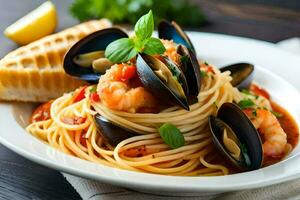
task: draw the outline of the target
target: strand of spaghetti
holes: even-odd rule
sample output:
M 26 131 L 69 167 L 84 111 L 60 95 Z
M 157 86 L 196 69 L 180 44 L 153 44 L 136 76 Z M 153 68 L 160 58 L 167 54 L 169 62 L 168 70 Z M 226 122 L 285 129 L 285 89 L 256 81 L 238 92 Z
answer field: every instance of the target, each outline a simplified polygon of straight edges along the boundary
M 163 162 L 176 159 L 181 158 L 195 152 L 196 151 L 202 148 L 206 145 L 209 140 L 206 140 L 206 141 L 192 145 L 189 145 L 181 147 L 180 148 L 164 152 L 153 154 L 154 155 L 154 159 L 151 154 L 151 158 L 153 159 L 148 159 L 141 161 L 135 162 L 123 160 L 120 156 L 119 158 L 118 150 L 120 148 L 118 144 L 114 152 L 114 156 L 118 163 L 119 163 L 126 166 L 136 166 L 134 167 L 149 165 L 160 162 Z M 167 155 L 168 156 L 162 156 L 162 154 L 166 154 L 166 152 L 168 152 Z M 149 156 L 144 156 L 144 158 L 148 157 Z M 122 146 L 122 144 L 119 145 Z M 175 152 L 177 153 L 172 153 Z
M 95 155 L 94 150 L 89 140 L 87 143 L 88 155 L 99 162 L 100 163 L 101 163 L 107 166 L 114 167 L 116 166 L 112 163 L 102 159 Z
M 195 160 L 190 160 L 184 164 L 180 166 L 176 167 L 164 168 L 160 168 L 152 166 L 148 165 L 150 166 L 146 166 L 138 167 L 144 170 L 149 171 L 153 173 L 166 174 L 174 173 L 186 170 L 187 168 L 191 166 L 197 162 L 197 159 L 193 159 Z
M 188 173 L 184 174 L 184 176 L 193 176 L 200 175 L 204 176 L 205 174 L 209 174 L 216 171 L 216 169 L 210 168 L 200 168 L 202 169 L 198 169 Z
M 73 131 L 73 133 L 75 137 L 75 143 L 82 151 L 87 152 L 88 151 L 87 147 L 84 147 L 81 143 L 81 130 L 76 130 L 78 131 Z
M 192 136 L 186 137 L 184 137 L 186 142 L 191 141 L 195 141 L 207 138 L 210 136 L 207 134 L 208 135 L 202 134 L 199 135 Z
M 93 105 L 95 109 L 99 114 L 103 116 L 109 120 L 113 121 L 118 124 L 126 124 L 126 127 L 130 129 L 131 129 L 137 133 L 142 134 L 146 134 L 142 131 L 144 131 L 148 133 L 152 133 L 156 132 L 156 130 L 155 128 L 139 125 L 141 124 L 134 123 L 126 119 L 116 115 L 114 115 L 114 113 L 103 105 L 99 104 L 94 104 L 96 105 Z
M 203 156 L 208 154 L 214 149 L 212 145 L 207 145 L 206 148 L 204 148 L 200 151 L 190 155 L 186 156 L 187 157 L 183 158 L 188 160 L 197 158 L 198 159 L 201 157 L 199 156 Z M 209 144 L 211 144 L 212 141 L 211 140 Z
M 104 159 L 111 163 L 115 166 L 117 166 L 117 164 L 115 160 L 111 157 L 113 155 L 113 151 L 110 151 L 102 149 L 96 144 L 96 132 L 95 130 L 92 134 L 91 140 L 91 144 L 95 151 L 99 153 Z
M 222 172 L 218 171 L 216 172 L 214 172 L 203 174 L 203 176 L 215 176 L 226 175 L 228 175 Z
M 85 120 L 85 122 L 81 124 L 67 124 L 61 121 L 62 118 L 65 111 L 71 110 L 74 109 L 85 101 L 87 100 L 85 99 L 70 105 L 65 108 L 63 108 L 59 113 L 58 112 L 54 118 L 53 116 L 53 120 L 62 127 L 63 127 L 69 130 L 76 130 L 83 129 L 87 128 L 90 124 L 90 122 L 89 120 Z
M 168 162 L 154 164 L 153 166 L 160 168 L 169 168 L 177 165 L 183 161 L 183 159 L 179 159 L 175 160 Z
M 141 146 L 146 146 L 146 145 L 148 146 L 150 144 L 159 144 L 159 143 L 161 144 L 163 142 L 161 138 L 157 138 L 157 139 L 144 140 L 135 142 L 122 147 L 121 149 L 120 147 L 119 153 L 120 153 L 127 150 L 128 149 Z M 157 137 L 159 137 L 158 135 Z
M 53 132 L 49 132 L 47 135 L 47 139 L 50 144 L 55 147 L 60 147 L 59 140 L 61 136 L 59 133 L 58 129 L 56 130 L 52 133 Z
M 135 167 L 139 167 L 143 166 L 150 165 L 161 162 L 172 161 L 170 160 L 178 159 L 195 152 L 198 149 L 192 149 L 194 150 L 185 151 L 174 155 L 164 156 L 166 157 L 161 157 L 157 158 L 155 157 L 151 159 L 148 159 L 143 161 L 135 162 L 123 160 L 121 157 L 114 155 L 115 158 L 120 165 Z
M 60 138 L 59 136 L 59 141 L 58 141 L 60 149 L 59 147 L 59 149 L 65 153 L 71 155 L 75 155 L 73 152 L 68 149 L 64 142 L 64 139 L 62 135 Z
M 209 139 L 202 141 L 202 144 L 200 143 L 193 144 L 180 147 L 180 148 L 168 150 L 162 152 L 156 153 L 150 155 L 142 156 L 144 157 L 130 158 L 136 161 L 141 161 L 147 159 L 153 159 L 153 156 L 157 158 L 166 156 L 175 154 L 186 151 L 196 149 L 200 149 L 208 143 L 210 143 L 210 137 Z M 121 144 L 120 145 L 121 147 Z
M 218 169 L 222 171 L 224 175 L 225 174 L 228 174 L 228 169 L 225 167 L 221 165 L 215 164 L 211 164 L 207 162 L 204 160 L 204 156 L 200 156 L 200 161 L 205 167 L 214 169 Z
M 190 166 L 180 171 L 178 171 L 174 173 L 169 174 L 169 175 L 178 176 L 184 176 L 185 174 L 190 172 L 196 169 L 199 165 L 200 164 L 199 159 L 194 159 L 190 161 L 194 161 Z

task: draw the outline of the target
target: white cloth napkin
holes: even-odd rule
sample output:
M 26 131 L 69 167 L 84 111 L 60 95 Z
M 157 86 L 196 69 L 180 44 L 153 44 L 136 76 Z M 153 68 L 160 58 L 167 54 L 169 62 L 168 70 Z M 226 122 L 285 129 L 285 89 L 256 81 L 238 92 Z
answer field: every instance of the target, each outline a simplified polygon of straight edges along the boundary
M 281 199 L 300 200 L 300 179 L 267 187 L 256 189 L 242 191 L 236 192 L 232 192 L 220 194 L 216 196 L 194 197 L 184 197 L 164 196 L 160 196 L 156 194 L 148 194 L 135 191 L 99 182 L 86 179 L 63 173 L 63 175 L 70 184 L 72 185 L 82 198 L 84 200 L 145 200 L 149 199 L 158 200 L 200 200 L 204 199 L 225 200 L 230 200 L 234 199 L 243 200 L 250 200 L 254 199 L 256 200 Z M 278 45 L 282 48 L 297 54 L 300 56 L 300 38 L 292 38 L 279 42 Z

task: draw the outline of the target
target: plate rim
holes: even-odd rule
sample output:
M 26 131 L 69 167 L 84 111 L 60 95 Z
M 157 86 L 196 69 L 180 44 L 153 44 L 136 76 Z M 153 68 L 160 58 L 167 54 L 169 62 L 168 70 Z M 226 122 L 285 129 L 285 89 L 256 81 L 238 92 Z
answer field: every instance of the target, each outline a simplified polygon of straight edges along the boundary
M 177 185 L 177 184 L 169 186 L 162 185 L 160 182 L 156 183 L 148 183 L 142 180 L 141 182 L 130 182 L 133 180 L 126 180 L 123 178 L 116 176 L 115 178 L 99 175 L 96 177 L 91 173 L 82 171 L 76 168 L 55 163 L 47 158 L 39 157 L 38 155 L 25 151 L 19 147 L 5 140 L 6 139 L 2 137 L 0 129 L 0 141 L 3 145 L 20 155 L 28 159 L 38 163 L 47 167 L 63 171 L 75 175 L 79 175 L 83 177 L 87 177 L 94 180 L 97 180 L 112 184 L 124 186 L 127 186 L 144 189 L 149 187 L 155 190 L 166 191 L 179 191 L 177 190 L 188 192 L 210 191 L 212 192 L 219 191 L 219 192 L 240 190 L 245 189 L 250 189 L 269 185 L 274 184 L 281 182 L 295 179 L 300 177 L 300 168 L 297 173 L 286 176 L 278 176 L 272 180 L 272 182 L 263 181 L 252 183 L 253 184 L 246 183 L 239 185 L 227 185 L 218 186 L 206 185 L 198 186 L 187 188 Z M 134 172 L 115 168 L 111 168 L 112 171 L 117 173 L 121 175 L 125 172 L 134 176 L 139 176 L 141 175 L 147 177 L 147 176 L 156 177 L 162 178 L 163 177 L 172 181 L 176 180 L 176 182 L 181 181 L 184 179 L 192 178 L 190 177 L 177 177 L 162 175 L 157 175 L 145 173 Z M 200 34 L 205 35 L 215 35 L 223 37 L 243 39 L 244 40 L 250 40 L 263 43 L 279 49 L 277 46 L 271 43 L 254 39 L 213 33 L 200 33 Z M 299 93 L 297 89 L 287 81 L 280 77 L 276 74 L 260 67 L 259 70 L 266 71 L 282 81 L 288 84 L 292 88 Z M 89 165 L 95 165 L 99 168 L 99 164 L 92 163 L 88 161 L 83 160 L 79 158 L 64 154 L 65 158 L 78 160 L 81 162 L 85 162 Z M 0 102 L 0 110 L 4 109 L 11 110 L 13 104 Z M 63 153 L 47 145 L 49 147 L 58 154 L 63 154 Z M 188 32 L 188 34 L 199 34 L 198 32 Z M 227 178 L 231 176 L 237 176 L 240 174 L 235 174 L 226 176 Z M 193 180 L 203 178 L 201 177 L 192 177 Z M 41 143 L 41 141 L 29 134 L 29 135 Z M 278 163 L 270 167 L 276 166 L 282 163 Z M 28 134 L 25 130 L 23 128 L 23 132 Z M 106 167 L 105 165 L 100 167 Z M 293 157 L 288 159 L 293 159 Z

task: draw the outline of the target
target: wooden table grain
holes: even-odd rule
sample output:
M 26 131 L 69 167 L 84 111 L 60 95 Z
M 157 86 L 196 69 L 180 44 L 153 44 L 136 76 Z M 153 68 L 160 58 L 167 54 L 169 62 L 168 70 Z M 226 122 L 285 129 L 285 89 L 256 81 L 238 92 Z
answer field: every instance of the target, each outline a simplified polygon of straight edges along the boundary
M 291 0 L 287 1 L 281 0 L 276 1 L 270 0 L 265 0 L 263 5 L 260 0 L 238 0 L 191 0 L 202 8 L 207 17 L 208 22 L 206 26 L 197 28 L 196 30 L 234 35 L 254 38 L 268 41 L 275 42 L 291 37 L 300 36 L 300 4 L 298 0 Z M 80 197 L 67 181 L 65 180 L 59 172 L 37 164 L 30 161 L 16 154 L 0 144 L 0 199 L 80 199 Z M 4 28 L 43 2 L 42 0 L 0 0 L 0 31 L 3 32 Z M 67 11 L 68 7 L 72 0 L 53 0 L 57 7 L 59 16 L 59 30 L 77 23 L 77 21 L 71 18 Z M 6 39 L 1 33 L 0 38 L 0 58 L 18 46 Z

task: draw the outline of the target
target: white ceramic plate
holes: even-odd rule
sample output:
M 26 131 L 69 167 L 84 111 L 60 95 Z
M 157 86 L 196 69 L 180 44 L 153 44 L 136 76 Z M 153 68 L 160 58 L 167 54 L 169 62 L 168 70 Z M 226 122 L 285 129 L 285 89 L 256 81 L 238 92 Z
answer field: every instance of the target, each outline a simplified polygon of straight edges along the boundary
M 32 104 L 20 104 L 0 103 L 0 142 L 4 145 L 21 155 L 40 164 L 65 172 L 134 189 L 155 192 L 163 191 L 168 192 L 172 192 L 174 195 L 188 193 L 208 192 L 213 193 L 217 192 L 230 191 L 260 187 L 277 183 L 293 179 L 300 177 L 300 149 L 299 145 L 286 160 L 276 164 L 259 170 L 243 173 L 218 177 L 175 177 L 132 172 L 103 166 L 86 161 L 70 156 L 64 154 L 47 145 L 25 132 L 23 127 L 27 124 L 28 118 L 31 113 L 33 106 Z M 255 40 L 236 37 L 213 34 L 190 32 L 189 34 L 198 54 L 199 57 L 218 66 L 240 61 L 245 61 L 254 63 L 265 68 L 256 67 L 256 71 L 255 80 L 270 92 L 275 101 L 287 109 L 299 123 L 300 111 L 299 106 L 297 102 L 300 97 L 295 87 L 300 88 L 300 79 L 297 77 L 300 72 L 300 56 L 293 55 L 279 49 L 274 45 L 269 43 Z M 294 84 L 292 85 L 283 79 L 284 78 Z

